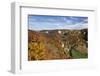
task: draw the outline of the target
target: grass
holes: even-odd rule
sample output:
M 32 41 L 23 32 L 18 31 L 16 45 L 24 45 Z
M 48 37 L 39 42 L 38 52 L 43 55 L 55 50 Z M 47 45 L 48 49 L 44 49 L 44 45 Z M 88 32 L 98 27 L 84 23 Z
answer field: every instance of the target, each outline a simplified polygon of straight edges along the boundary
M 88 54 L 86 53 L 84 53 L 84 54 L 78 51 L 73 49 L 72 52 L 72 57 L 75 58 L 88 58 Z

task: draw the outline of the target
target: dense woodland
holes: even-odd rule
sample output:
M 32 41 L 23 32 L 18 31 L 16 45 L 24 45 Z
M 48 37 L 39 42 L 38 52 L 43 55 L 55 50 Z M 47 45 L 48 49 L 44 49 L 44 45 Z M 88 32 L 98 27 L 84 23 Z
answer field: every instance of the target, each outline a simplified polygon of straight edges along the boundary
M 66 30 L 62 29 L 64 30 L 48 30 L 36 31 L 28 30 L 28 59 L 29 61 L 36 60 L 46 60 L 61 59 L 72 59 L 83 58 L 87 58 L 88 56 L 88 31 L 87 29 L 77 30 Z

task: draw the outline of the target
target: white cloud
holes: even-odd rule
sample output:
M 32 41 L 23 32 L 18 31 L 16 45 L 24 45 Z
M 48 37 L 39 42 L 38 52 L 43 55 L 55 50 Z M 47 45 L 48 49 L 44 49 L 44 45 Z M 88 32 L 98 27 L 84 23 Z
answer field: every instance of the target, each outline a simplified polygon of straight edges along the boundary
M 29 29 L 34 30 L 47 30 L 60 29 L 72 29 L 70 30 L 75 29 L 81 29 L 88 28 L 88 23 L 83 22 L 88 20 L 86 19 L 83 20 L 85 21 L 79 22 L 74 23 L 73 21 L 73 24 L 71 20 L 64 20 L 67 22 L 60 22 L 52 21 L 54 20 L 50 18 L 49 21 L 51 22 L 46 21 L 48 22 L 44 21 L 45 22 L 34 21 L 30 21 L 29 24 Z

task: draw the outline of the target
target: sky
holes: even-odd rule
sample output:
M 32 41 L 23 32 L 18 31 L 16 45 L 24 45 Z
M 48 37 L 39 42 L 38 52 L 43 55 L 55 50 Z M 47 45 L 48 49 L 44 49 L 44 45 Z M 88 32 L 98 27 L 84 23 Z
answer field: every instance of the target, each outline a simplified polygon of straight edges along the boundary
M 82 29 L 87 28 L 88 24 L 88 17 L 73 16 L 58 16 L 44 15 L 28 15 L 28 29 L 33 30 L 47 30 L 62 29 Z

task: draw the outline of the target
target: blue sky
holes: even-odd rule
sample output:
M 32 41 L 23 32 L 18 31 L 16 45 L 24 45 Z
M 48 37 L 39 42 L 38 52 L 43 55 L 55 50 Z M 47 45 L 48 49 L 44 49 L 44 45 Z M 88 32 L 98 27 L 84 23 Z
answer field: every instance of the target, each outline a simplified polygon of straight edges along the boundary
M 39 15 L 29 15 L 28 18 L 28 29 L 33 30 L 46 30 L 61 29 L 80 29 L 87 28 L 88 24 L 88 17 L 73 16 L 53 16 Z

